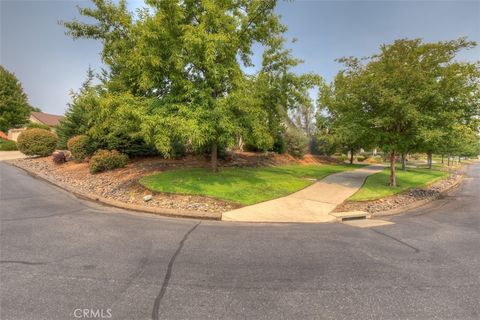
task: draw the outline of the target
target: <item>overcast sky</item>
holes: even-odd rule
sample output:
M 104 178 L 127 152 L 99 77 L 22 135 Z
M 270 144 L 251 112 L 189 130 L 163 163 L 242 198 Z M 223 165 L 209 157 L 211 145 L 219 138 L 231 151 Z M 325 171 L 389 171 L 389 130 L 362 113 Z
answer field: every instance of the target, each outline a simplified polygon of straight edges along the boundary
M 480 0 L 465 1 L 311 1 L 280 1 L 276 11 L 282 15 L 282 22 L 289 26 L 288 37 L 295 37 L 299 40 L 293 47 L 295 55 L 306 62 L 296 69 L 300 72 L 315 71 L 330 81 L 341 66 L 333 60 L 343 56 L 366 56 L 376 52 L 380 44 L 389 43 L 398 38 L 422 38 L 427 41 L 449 40 L 465 36 L 480 43 Z M 80 40 L 74 41 L 65 35 L 62 27 L 58 25 L 57 20 L 69 20 L 78 15 L 76 5 L 85 6 L 91 5 L 89 1 L 44 1 L 0 0 L 0 63 L 9 70 L 14 72 L 23 85 L 31 104 L 49 113 L 61 114 L 66 109 L 70 90 L 77 89 L 85 78 L 85 72 L 90 64 L 98 72 L 101 67 L 100 53 L 101 47 L 98 42 L 91 40 Z M 480 59 L 480 48 L 463 53 L 460 59 L 472 61 Z M 140 6 L 142 1 L 129 1 L 130 9 Z

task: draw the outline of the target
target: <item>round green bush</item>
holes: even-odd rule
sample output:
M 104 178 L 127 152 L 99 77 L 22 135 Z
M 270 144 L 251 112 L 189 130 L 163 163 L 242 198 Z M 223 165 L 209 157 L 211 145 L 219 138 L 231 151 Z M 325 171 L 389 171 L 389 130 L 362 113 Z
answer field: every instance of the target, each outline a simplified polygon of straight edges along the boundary
M 360 156 L 357 156 L 357 160 L 358 162 L 362 162 L 366 160 L 368 158 L 362 155 L 358 155 Z
M 307 153 L 308 149 L 308 140 L 306 136 L 300 131 L 295 129 L 291 129 L 286 132 L 285 136 L 285 140 L 287 147 L 287 152 L 291 155 L 296 158 L 303 158 L 306 153 Z
M 92 152 L 91 153 L 90 141 L 88 137 L 84 135 L 80 135 L 72 137 L 68 140 L 67 145 L 69 151 L 71 152 L 73 160 L 77 162 L 81 162 L 85 160 L 85 158 L 91 154 Z
M 26 155 L 31 156 L 35 155 L 42 156 L 48 156 L 52 154 L 56 148 L 57 138 L 55 134 L 51 132 L 44 129 L 34 128 L 35 129 L 30 129 L 23 132 L 18 136 L 17 143 L 18 150 Z
M 114 169 L 117 168 L 123 167 L 127 164 L 128 160 L 128 155 L 122 154 L 115 150 L 110 151 L 108 150 L 98 150 L 91 158 L 89 163 L 90 173 L 96 173 Z

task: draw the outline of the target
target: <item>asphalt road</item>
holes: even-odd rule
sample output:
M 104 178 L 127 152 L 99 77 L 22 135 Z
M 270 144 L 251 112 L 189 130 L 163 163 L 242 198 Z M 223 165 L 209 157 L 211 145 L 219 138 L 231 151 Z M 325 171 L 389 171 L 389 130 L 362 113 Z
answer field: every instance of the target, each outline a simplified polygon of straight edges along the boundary
M 421 209 L 391 218 L 393 225 L 364 229 L 341 224 L 250 224 L 174 219 L 129 213 L 78 199 L 44 182 L 34 179 L 19 169 L 0 163 L 1 259 L 1 319 L 83 319 L 87 318 L 122 319 L 480 319 L 480 165 L 471 166 L 468 177 L 460 187 L 449 196 Z

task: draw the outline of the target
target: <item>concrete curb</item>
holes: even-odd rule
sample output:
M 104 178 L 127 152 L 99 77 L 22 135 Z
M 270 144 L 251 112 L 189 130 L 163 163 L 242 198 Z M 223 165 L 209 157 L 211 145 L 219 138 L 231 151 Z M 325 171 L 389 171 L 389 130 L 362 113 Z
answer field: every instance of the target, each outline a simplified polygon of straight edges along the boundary
M 436 200 L 446 195 L 455 188 L 459 186 L 459 184 L 463 181 L 464 175 L 463 174 L 457 178 L 453 184 L 442 191 L 438 194 L 430 198 L 425 199 L 417 201 L 401 207 L 395 208 L 385 211 L 373 213 L 371 214 L 372 218 L 385 216 L 389 216 L 404 213 L 411 210 L 416 209 Z
M 168 217 L 190 218 L 208 220 L 221 220 L 222 213 L 215 213 L 199 211 L 180 210 L 164 208 L 158 208 L 148 207 L 132 204 L 125 203 L 117 200 L 110 199 L 89 193 L 79 191 L 65 184 L 45 176 L 39 174 L 17 165 L 15 163 L 8 161 L 4 162 L 21 169 L 31 176 L 35 178 L 49 183 L 72 194 L 78 198 L 102 204 L 113 207 L 129 210 L 145 213 L 160 215 Z

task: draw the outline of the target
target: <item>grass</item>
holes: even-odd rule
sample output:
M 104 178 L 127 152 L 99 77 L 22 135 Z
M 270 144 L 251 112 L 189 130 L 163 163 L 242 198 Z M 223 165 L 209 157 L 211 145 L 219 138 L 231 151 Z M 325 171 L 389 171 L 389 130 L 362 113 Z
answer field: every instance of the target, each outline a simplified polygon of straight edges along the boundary
M 368 177 L 363 187 L 348 199 L 351 201 L 365 201 L 378 199 L 402 192 L 409 189 L 419 187 L 423 187 L 438 180 L 448 176 L 447 172 L 434 169 L 409 169 L 406 171 L 397 170 L 397 187 L 391 187 L 388 185 L 390 172 L 389 168 Z
M 313 183 L 312 179 L 321 179 L 330 174 L 355 169 L 363 165 L 288 165 L 284 166 L 255 168 L 224 168 L 218 174 L 213 174 L 207 169 L 184 169 L 165 172 L 144 177 L 139 182 L 149 189 L 158 192 L 208 196 L 241 204 L 248 205 L 284 196 L 299 190 Z

